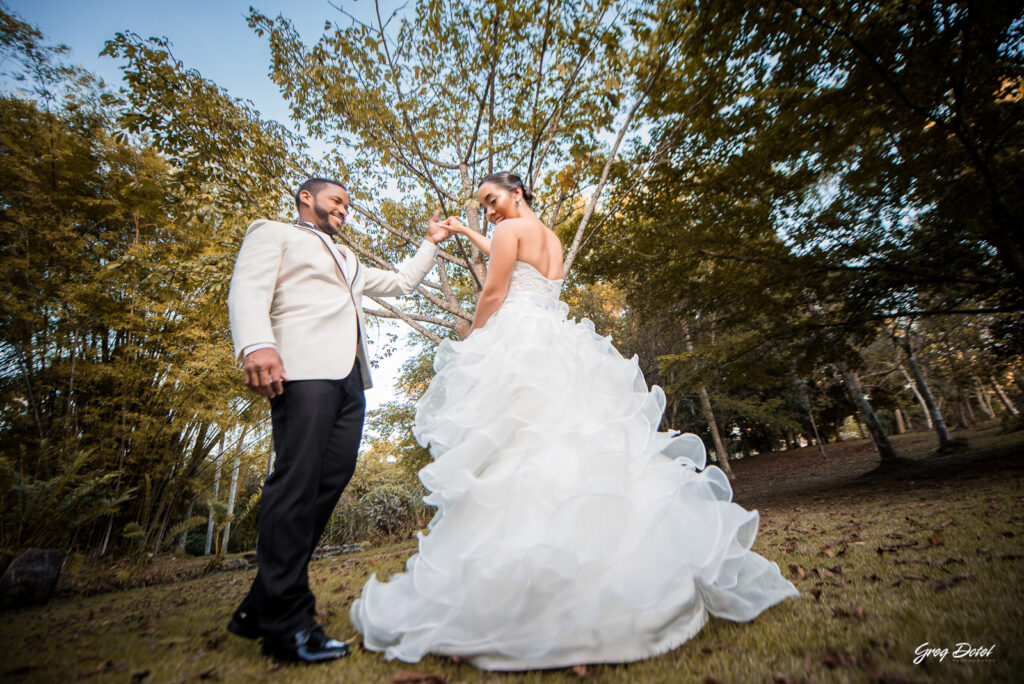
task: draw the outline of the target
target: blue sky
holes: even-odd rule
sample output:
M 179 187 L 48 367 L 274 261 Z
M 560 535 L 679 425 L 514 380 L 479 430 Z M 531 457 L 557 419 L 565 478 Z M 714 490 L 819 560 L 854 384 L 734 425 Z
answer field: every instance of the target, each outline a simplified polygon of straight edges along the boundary
M 322 34 L 325 22 L 334 21 L 345 27 L 350 20 L 324 0 L 180 0 L 173 2 L 156 0 L 0 0 L 25 21 L 40 29 L 49 44 L 66 44 L 72 51 L 67 59 L 97 74 L 115 88 L 120 82 L 119 61 L 99 55 L 107 41 L 120 31 L 132 31 L 144 37 L 163 36 L 170 39 L 176 57 L 225 89 L 233 96 L 250 100 L 265 117 L 290 125 L 287 104 L 267 75 L 271 55 L 266 40 L 255 35 L 245 22 L 250 5 L 272 18 L 280 14 L 291 19 L 305 42 L 313 42 Z M 392 399 L 394 379 L 407 354 L 401 350 L 392 357 L 381 359 L 381 366 L 374 373 L 374 388 L 367 392 L 368 409 Z M 361 18 L 374 16 L 373 0 L 331 0 L 334 4 Z M 393 322 L 381 321 L 368 334 L 371 340 L 389 330 L 405 335 L 405 327 Z M 402 5 L 395 0 L 382 0 L 381 7 L 388 12 Z
M 165 35 L 172 43 L 175 56 L 236 96 L 251 100 L 266 117 L 287 123 L 289 112 L 285 102 L 267 75 L 271 57 L 266 38 L 257 37 L 245 22 L 250 5 L 272 18 L 280 14 L 292 20 L 304 40 L 313 43 L 322 33 L 325 22 L 334 21 L 346 27 L 350 21 L 325 0 L 107 0 L 2 0 L 21 18 L 40 29 L 51 43 L 63 43 L 73 49 L 69 61 L 80 64 L 112 84 L 120 81 L 118 61 L 98 56 L 106 41 L 120 31 L 132 31 L 144 37 Z M 357 16 L 366 17 L 373 12 L 373 0 L 331 0 L 334 4 Z M 380 3 L 384 9 L 399 5 L 392 0 Z

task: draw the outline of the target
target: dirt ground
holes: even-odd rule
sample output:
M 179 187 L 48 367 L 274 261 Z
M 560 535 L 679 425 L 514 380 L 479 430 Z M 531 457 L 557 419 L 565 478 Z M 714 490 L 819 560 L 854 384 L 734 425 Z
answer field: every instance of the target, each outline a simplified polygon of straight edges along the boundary
M 951 436 L 967 441 L 969 449 L 937 456 L 937 438 L 933 432 L 917 432 L 891 437 L 895 448 L 909 462 L 901 467 L 886 470 L 879 467 L 880 459 L 869 439 L 824 445 L 825 457 L 817 446 L 757 455 L 730 462 L 736 477 L 732 482 L 735 501 L 747 508 L 783 508 L 832 500 L 847 500 L 936 487 L 957 487 L 981 480 L 990 480 L 999 472 L 1011 477 L 1024 475 L 1024 432 L 1004 434 L 996 423 L 991 423 L 973 429 L 957 431 Z

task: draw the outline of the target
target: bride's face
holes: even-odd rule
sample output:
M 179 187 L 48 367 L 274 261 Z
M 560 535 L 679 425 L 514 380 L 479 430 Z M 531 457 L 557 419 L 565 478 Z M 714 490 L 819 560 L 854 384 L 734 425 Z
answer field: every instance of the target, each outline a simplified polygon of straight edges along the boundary
M 520 215 L 519 208 L 516 203 L 517 198 L 521 200 L 521 191 L 517 188 L 513 193 L 492 182 L 488 182 L 480 185 L 477 198 L 485 215 L 486 219 L 495 224 L 507 218 L 514 218 Z

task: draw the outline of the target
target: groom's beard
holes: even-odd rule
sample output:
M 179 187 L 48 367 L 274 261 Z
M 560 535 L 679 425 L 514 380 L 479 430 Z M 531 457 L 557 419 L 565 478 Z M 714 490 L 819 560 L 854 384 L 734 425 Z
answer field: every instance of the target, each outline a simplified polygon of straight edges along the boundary
M 329 235 L 336 235 L 339 231 L 332 226 L 330 222 L 330 213 L 317 204 L 313 207 L 318 220 L 318 226 L 321 230 Z

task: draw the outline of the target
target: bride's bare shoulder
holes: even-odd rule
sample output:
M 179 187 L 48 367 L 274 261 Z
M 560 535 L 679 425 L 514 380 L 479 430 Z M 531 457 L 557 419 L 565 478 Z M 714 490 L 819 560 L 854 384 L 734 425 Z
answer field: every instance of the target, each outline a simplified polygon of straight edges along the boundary
M 527 218 L 508 218 L 495 225 L 495 231 L 499 230 L 518 233 L 536 226 L 537 222 Z

